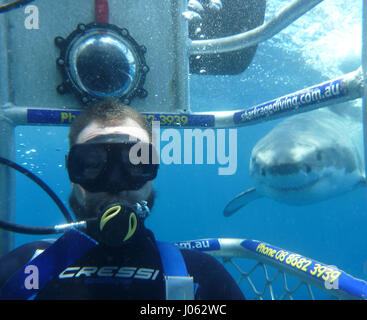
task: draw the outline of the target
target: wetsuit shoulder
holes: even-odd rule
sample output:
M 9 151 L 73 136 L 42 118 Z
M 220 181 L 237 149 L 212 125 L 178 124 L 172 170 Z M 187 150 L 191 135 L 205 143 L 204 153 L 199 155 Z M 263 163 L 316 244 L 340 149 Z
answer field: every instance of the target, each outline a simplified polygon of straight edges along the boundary
M 25 244 L 11 251 L 0 258 L 0 287 L 5 283 L 7 279 L 11 277 L 17 270 L 23 266 L 32 258 L 35 253 L 37 249 L 42 250 L 46 249 L 50 246 L 52 242 L 46 241 L 40 240 L 42 241 L 36 241 Z
M 194 277 L 194 282 L 198 284 L 198 289 L 195 296 L 196 300 L 202 299 L 203 300 L 240 300 L 245 299 L 244 295 L 239 287 L 232 277 L 222 264 L 215 258 L 205 253 L 197 251 L 185 249 L 180 249 L 186 264 L 187 268 L 189 274 Z

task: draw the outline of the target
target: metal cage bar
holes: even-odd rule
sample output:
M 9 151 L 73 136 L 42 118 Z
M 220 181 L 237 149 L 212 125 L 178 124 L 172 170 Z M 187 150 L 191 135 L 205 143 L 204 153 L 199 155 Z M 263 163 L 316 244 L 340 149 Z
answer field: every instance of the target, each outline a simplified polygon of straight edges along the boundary
M 13 221 L 15 216 L 15 172 L 9 168 L 4 166 L 0 166 L 0 219 L 8 221 Z M 6 17 L 3 14 L 0 18 L 0 44 L 1 42 L 0 51 L 0 106 L 10 100 L 10 89 L 8 63 L 8 38 L 9 36 L 7 31 L 8 21 Z M 15 147 L 14 126 L 11 120 L 8 119 L 1 114 L 1 107 L 0 110 L 0 156 L 14 161 L 15 153 Z M 12 249 L 14 241 L 14 234 L 0 230 L 0 256 Z
M 367 83 L 366 79 L 367 73 L 367 5 L 366 1 L 363 1 L 362 29 L 362 63 L 363 85 L 362 83 L 363 91 L 363 100 L 362 104 L 363 120 L 363 128 L 364 150 L 364 175 L 366 178 L 367 166 L 366 162 L 367 160 L 367 86 L 366 88 Z
M 219 128 L 240 127 L 268 121 L 329 106 L 334 104 L 356 99 L 361 97 L 363 93 L 363 87 L 362 72 L 359 68 L 358 70 L 340 77 L 319 84 L 248 108 L 232 111 L 204 112 L 182 113 L 143 113 L 149 121 L 160 121 L 160 126 L 171 127 L 210 127 Z M 70 125 L 72 121 L 80 112 L 80 110 L 62 109 L 47 109 L 22 106 L 13 106 L 9 104 L 2 109 L 3 116 L 9 119 L 14 123 L 21 125 Z M 168 116 L 170 116 L 171 121 L 167 121 Z
M 310 291 L 310 285 L 327 292 L 331 295 L 343 299 L 356 299 L 367 300 L 367 282 L 363 280 L 355 278 L 334 266 L 331 266 L 293 252 L 257 240 L 230 238 L 211 238 L 176 242 L 175 244 L 182 248 L 193 250 L 202 251 L 230 262 L 234 258 L 242 258 L 254 260 L 258 262 L 250 271 L 246 272 L 241 270 L 237 264 L 233 264 L 241 274 L 241 278 L 246 278 L 249 282 L 256 295 L 260 298 L 264 293 L 267 285 L 269 287 L 270 293 L 274 299 L 272 291 L 272 282 L 279 276 L 279 272 L 270 278 L 266 270 L 265 265 L 272 267 L 279 271 L 284 276 L 284 285 L 285 293 L 282 298 L 286 296 L 290 296 L 304 283 L 313 299 L 312 289 Z M 264 268 L 266 282 L 263 288 L 259 291 L 249 277 L 252 272 L 260 266 Z M 296 278 L 301 282 L 296 286 L 289 289 L 285 274 Z
M 232 36 L 217 39 L 207 40 L 199 40 L 191 41 L 189 50 L 190 54 L 198 54 L 219 53 L 233 51 L 246 48 L 263 42 L 271 38 L 324 0 L 296 0 L 284 8 L 268 22 L 252 30 Z

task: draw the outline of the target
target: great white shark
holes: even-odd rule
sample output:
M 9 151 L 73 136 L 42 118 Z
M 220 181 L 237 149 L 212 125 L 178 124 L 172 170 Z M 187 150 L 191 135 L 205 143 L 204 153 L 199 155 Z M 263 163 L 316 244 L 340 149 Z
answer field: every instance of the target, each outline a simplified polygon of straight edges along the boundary
M 230 216 L 250 202 L 263 197 L 267 197 L 279 202 L 291 205 L 307 205 L 332 198 L 350 191 L 365 183 L 362 130 L 362 114 L 360 105 L 353 103 L 344 103 L 335 106 L 292 116 L 276 125 L 270 132 L 257 142 L 251 153 L 249 169 L 253 187 L 239 194 L 227 204 L 224 210 L 224 216 Z

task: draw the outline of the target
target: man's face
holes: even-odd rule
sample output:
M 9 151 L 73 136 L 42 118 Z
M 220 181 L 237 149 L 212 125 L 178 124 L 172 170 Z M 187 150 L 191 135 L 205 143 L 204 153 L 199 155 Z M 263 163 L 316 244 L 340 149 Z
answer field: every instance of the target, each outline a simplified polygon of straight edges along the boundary
M 87 191 L 81 186 L 77 184 L 72 184 L 72 192 L 69 199 L 71 208 L 72 208 L 78 220 L 95 217 L 100 207 L 108 202 L 125 200 L 133 204 L 137 202 L 137 201 L 146 200 L 151 196 L 153 189 L 153 181 L 148 181 L 139 190 L 127 190 L 116 193 L 100 192 L 92 193 Z M 102 135 L 117 134 L 123 134 L 128 135 L 143 142 L 149 143 L 149 136 L 146 130 L 139 126 L 137 122 L 131 119 L 128 119 L 120 123 L 122 125 L 110 126 L 104 126 L 96 122 L 91 123 L 81 131 L 77 139 L 76 143 L 81 144 Z

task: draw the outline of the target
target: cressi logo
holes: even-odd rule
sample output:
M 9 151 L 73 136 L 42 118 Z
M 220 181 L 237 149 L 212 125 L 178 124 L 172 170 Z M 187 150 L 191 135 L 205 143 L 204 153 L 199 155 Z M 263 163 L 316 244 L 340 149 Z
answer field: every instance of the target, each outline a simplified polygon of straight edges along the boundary
M 82 267 L 76 266 L 74 267 L 69 267 L 60 273 L 58 277 L 60 279 L 66 279 L 84 277 L 109 277 L 131 279 L 154 280 L 156 279 L 160 271 L 158 269 L 130 267 L 108 266 L 97 267 L 95 266 L 86 266 Z

